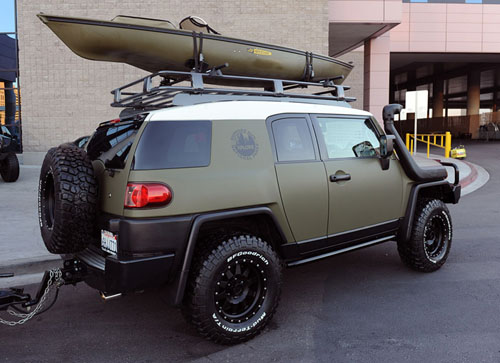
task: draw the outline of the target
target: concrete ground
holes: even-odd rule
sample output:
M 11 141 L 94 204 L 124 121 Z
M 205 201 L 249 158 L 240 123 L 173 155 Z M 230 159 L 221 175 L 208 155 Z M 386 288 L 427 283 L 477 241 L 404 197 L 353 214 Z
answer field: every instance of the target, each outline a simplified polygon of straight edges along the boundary
M 11 362 L 115 362 L 359 362 L 500 362 L 500 248 L 498 237 L 500 233 L 500 205 L 498 201 L 500 186 L 499 143 L 473 143 L 468 146 L 468 161 L 482 165 L 491 176 L 490 181 L 481 188 L 467 195 L 456 205 L 449 205 L 454 227 L 452 248 L 447 262 L 438 272 L 427 274 L 411 271 L 402 265 L 394 243 L 387 243 L 294 268 L 285 270 L 282 299 L 276 315 L 262 334 L 247 343 L 229 347 L 213 344 L 199 337 L 194 329 L 185 323 L 179 311 L 164 304 L 160 291 L 153 290 L 105 302 L 100 299 L 95 291 L 83 284 L 61 288 L 60 298 L 52 309 L 23 326 L 13 328 L 0 326 L 0 361 Z M 34 286 L 27 286 L 33 292 Z
M 38 181 L 40 170 L 40 166 L 21 166 L 20 177 L 16 183 L 5 183 L 0 178 L 0 272 L 14 272 L 21 276 L 11 279 L 0 279 L 0 288 L 12 283 L 19 284 L 32 283 L 40 279 L 40 272 L 59 263 L 61 257 L 48 253 L 43 243 L 38 223 L 37 198 Z

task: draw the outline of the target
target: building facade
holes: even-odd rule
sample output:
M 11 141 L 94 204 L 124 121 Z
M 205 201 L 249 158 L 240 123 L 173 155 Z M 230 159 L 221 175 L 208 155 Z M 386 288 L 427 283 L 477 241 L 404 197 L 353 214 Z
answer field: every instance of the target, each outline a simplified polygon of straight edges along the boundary
M 353 106 L 371 111 L 380 121 L 382 107 L 389 102 L 404 102 L 406 90 L 429 89 L 429 106 L 428 117 L 465 117 L 482 113 L 494 113 L 497 109 L 497 84 L 500 61 L 500 22 L 496 21 L 500 14 L 499 0 L 468 1 L 334 0 L 313 0 L 306 2 L 286 0 L 258 0 L 251 2 L 222 1 L 134 0 L 111 1 L 89 0 L 45 0 L 41 1 L 17 0 L 20 78 L 22 101 L 23 140 L 26 163 L 39 163 L 45 151 L 51 147 L 89 133 L 102 121 L 115 118 L 119 111 L 110 107 L 111 100 L 110 90 L 143 76 L 144 72 L 123 64 L 90 61 L 79 57 L 70 51 L 35 15 L 41 13 L 94 18 L 108 20 L 119 14 L 168 19 L 174 23 L 189 15 L 196 15 L 203 18 L 214 28 L 223 34 L 331 55 L 353 63 L 356 67 L 345 83 L 352 87 L 348 94 L 358 99 Z M 469 131 L 477 129 L 482 121 L 478 119 L 477 125 L 469 126 Z

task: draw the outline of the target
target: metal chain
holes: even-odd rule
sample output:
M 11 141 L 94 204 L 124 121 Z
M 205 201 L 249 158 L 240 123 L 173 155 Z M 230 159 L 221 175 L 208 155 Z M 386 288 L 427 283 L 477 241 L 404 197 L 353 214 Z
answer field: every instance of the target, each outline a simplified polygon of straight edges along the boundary
M 61 286 L 63 282 L 62 277 L 62 273 L 60 269 L 51 269 L 49 272 L 50 276 L 46 287 L 44 293 L 41 298 L 39 302 L 33 311 L 27 314 L 22 313 L 18 313 L 11 310 L 6 311 L 11 315 L 22 319 L 15 321 L 8 321 L 0 318 L 0 323 L 10 326 L 21 325 L 25 323 L 29 320 L 33 318 L 42 308 L 45 301 L 51 290 L 51 287 L 55 287 L 57 289 Z

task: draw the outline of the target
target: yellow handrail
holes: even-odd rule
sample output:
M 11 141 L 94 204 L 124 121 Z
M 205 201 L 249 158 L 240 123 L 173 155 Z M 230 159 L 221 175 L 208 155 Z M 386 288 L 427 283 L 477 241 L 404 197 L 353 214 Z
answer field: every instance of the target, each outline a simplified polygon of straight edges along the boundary
M 417 134 L 416 142 L 422 142 L 427 144 L 427 157 L 429 158 L 431 145 L 437 147 L 445 149 L 445 157 L 448 158 L 450 157 L 451 145 L 451 132 L 447 132 L 444 134 Z M 409 151 L 413 156 L 413 146 L 415 138 L 413 134 L 407 133 L 406 136 L 406 146 Z M 431 142 L 431 136 L 434 139 Z

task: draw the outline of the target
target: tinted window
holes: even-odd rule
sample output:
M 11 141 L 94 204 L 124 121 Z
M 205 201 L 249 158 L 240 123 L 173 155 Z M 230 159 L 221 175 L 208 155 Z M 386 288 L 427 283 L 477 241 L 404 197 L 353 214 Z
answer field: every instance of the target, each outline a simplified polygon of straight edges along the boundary
M 211 121 L 155 121 L 148 124 L 143 132 L 136 151 L 134 169 L 139 170 L 163 169 L 174 168 L 197 167 L 208 166 L 210 162 L 211 146 Z
M 1 134 L 8 135 L 6 136 L 11 136 L 11 134 L 9 130 L 8 131 L 7 127 L 2 125 L 1 128 Z
M 272 127 L 276 148 L 278 161 L 284 162 L 289 161 L 296 161 L 315 160 L 315 154 L 311 134 L 306 119 L 300 118 L 279 119 L 272 123 Z
M 87 152 L 91 160 L 99 159 L 103 161 L 107 167 L 117 169 L 123 169 L 133 142 L 142 122 L 130 121 L 132 122 L 124 122 L 116 124 L 105 124 L 97 129 L 88 144 Z
M 318 117 L 319 126 L 325 142 L 328 155 L 328 158 L 368 157 L 374 157 L 378 155 L 380 147 L 377 132 L 375 128 L 369 119 L 334 118 Z

